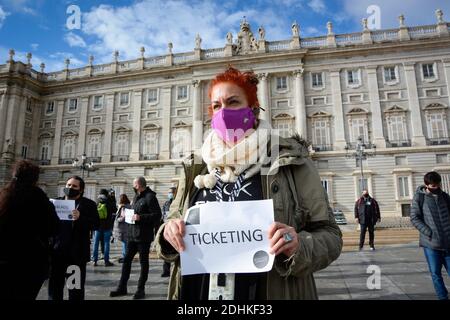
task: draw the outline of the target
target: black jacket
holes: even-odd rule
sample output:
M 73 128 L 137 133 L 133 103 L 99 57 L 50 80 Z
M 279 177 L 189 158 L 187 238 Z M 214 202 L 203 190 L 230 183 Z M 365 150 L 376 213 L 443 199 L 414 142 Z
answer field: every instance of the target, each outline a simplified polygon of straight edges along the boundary
M 373 198 L 369 196 L 367 199 L 363 197 L 360 198 L 356 201 L 354 210 L 355 218 L 359 219 L 359 223 L 365 225 L 365 224 L 370 225 L 375 225 L 380 218 L 380 212 L 379 207 L 377 201 Z M 365 202 L 370 200 L 370 206 L 368 206 L 368 212 L 365 212 L 366 208 Z
M 435 195 L 426 191 L 426 186 L 419 186 L 413 199 L 410 214 L 411 222 L 420 232 L 419 246 L 425 247 L 436 250 L 450 250 L 450 196 L 446 193 L 442 191 Z
M 82 197 L 75 201 L 76 208 L 80 211 L 80 216 L 78 220 L 74 221 L 61 221 L 61 229 L 59 233 L 55 238 L 53 249 L 55 254 L 59 255 L 66 259 L 71 263 L 85 263 L 90 261 L 90 232 L 99 228 L 99 216 L 97 210 L 97 206 L 95 202 L 86 198 Z M 60 198 L 59 199 L 64 200 L 64 198 Z
M 7 213 L 0 217 L 0 264 L 2 272 L 9 269 L 8 277 L 15 277 L 17 272 L 20 277 L 37 277 L 43 279 L 48 278 L 50 250 L 49 240 L 58 233 L 60 222 L 53 205 L 49 200 L 45 193 L 38 187 L 32 187 L 18 192 L 11 202 Z
M 136 195 L 133 201 L 132 207 L 140 217 L 140 220 L 135 222 L 135 224 L 128 224 L 128 241 L 143 242 L 152 242 L 154 238 L 154 226 L 158 224 L 161 218 L 161 209 L 155 193 L 148 187 L 141 193 Z

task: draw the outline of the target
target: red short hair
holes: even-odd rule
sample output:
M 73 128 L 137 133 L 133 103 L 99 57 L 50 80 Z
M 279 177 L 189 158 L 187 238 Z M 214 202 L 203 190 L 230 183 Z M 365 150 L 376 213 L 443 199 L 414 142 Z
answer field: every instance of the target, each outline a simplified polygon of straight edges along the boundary
M 257 96 L 257 89 L 258 79 L 256 75 L 253 71 L 243 72 L 239 71 L 239 70 L 229 66 L 225 72 L 219 74 L 211 81 L 209 89 L 208 94 L 209 99 L 211 100 L 211 96 L 214 86 L 218 84 L 227 82 L 232 83 L 240 87 L 244 92 L 248 101 L 249 105 L 252 109 L 259 108 L 259 102 Z M 212 105 L 208 106 L 208 113 L 211 117 L 213 113 Z

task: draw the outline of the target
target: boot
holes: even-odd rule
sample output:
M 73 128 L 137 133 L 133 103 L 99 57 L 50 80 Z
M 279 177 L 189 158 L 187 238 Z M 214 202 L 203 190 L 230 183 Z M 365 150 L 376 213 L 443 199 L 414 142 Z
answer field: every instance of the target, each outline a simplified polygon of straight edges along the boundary
M 138 289 L 134 295 L 133 298 L 135 300 L 144 299 L 145 297 L 145 293 L 144 289 Z
M 110 297 L 116 297 L 123 296 L 127 295 L 127 289 L 124 288 L 119 286 L 116 290 L 110 292 Z

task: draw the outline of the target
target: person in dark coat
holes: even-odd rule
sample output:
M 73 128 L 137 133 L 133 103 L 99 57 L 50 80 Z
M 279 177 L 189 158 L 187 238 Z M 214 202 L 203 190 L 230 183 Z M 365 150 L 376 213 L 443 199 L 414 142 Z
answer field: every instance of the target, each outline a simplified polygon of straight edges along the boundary
M 99 217 L 95 201 L 83 197 L 85 186 L 84 180 L 78 176 L 73 176 L 67 180 L 64 190 L 65 197 L 58 198 L 62 200 L 75 200 L 75 209 L 73 213 L 72 221 L 67 220 L 61 221 L 61 229 L 59 233 L 55 238 L 52 255 L 51 271 L 48 290 L 49 300 L 63 300 L 63 292 L 66 277 L 75 276 L 79 270 L 80 279 L 77 284 L 76 280 L 74 287 L 68 290 L 69 300 L 84 300 L 85 291 L 86 265 L 90 260 L 90 232 L 99 228 Z
M 0 300 L 10 299 L 19 300 L 35 300 L 44 282 L 48 278 L 50 253 L 49 242 L 50 238 L 57 234 L 60 221 L 51 202 L 43 191 L 36 186 L 39 175 L 39 167 L 28 161 L 23 160 L 16 163 L 13 172 L 13 178 L 0 192 Z
M 354 211 L 356 222 L 360 224 L 360 235 L 359 250 L 362 250 L 364 245 L 366 232 L 368 228 L 369 234 L 369 244 L 371 250 L 375 250 L 374 243 L 374 228 L 377 222 L 381 222 L 380 210 L 377 202 L 374 198 L 370 197 L 368 190 L 363 190 L 361 197 L 356 201 Z
M 150 245 L 154 238 L 153 230 L 155 225 L 158 224 L 161 218 L 161 209 L 156 197 L 156 193 L 149 188 L 144 177 L 137 177 L 133 183 L 133 188 L 136 194 L 132 204 L 134 210 L 134 214 L 132 218 L 134 224 L 128 224 L 128 237 L 126 253 L 122 268 L 122 272 L 118 288 L 110 293 L 110 297 L 122 296 L 127 294 L 127 284 L 130 274 L 132 261 L 135 255 L 139 252 L 141 268 L 137 291 L 134 295 L 133 299 L 141 299 L 145 297 L 145 284 L 147 280 L 149 268 L 149 253 Z
M 433 283 L 438 299 L 443 300 L 448 300 L 448 291 L 444 283 L 442 275 L 442 267 L 444 266 L 450 277 L 450 196 L 441 189 L 441 176 L 436 172 L 429 172 L 424 177 L 424 185 L 418 187 L 413 200 L 410 213 L 411 223 L 419 230 L 420 234 L 419 245 L 423 248 L 432 278 Z
M 97 210 L 100 205 L 104 205 L 106 209 L 107 213 L 106 217 L 100 220 L 99 229 L 95 231 L 94 235 L 94 239 L 93 256 L 94 266 L 97 266 L 98 256 L 98 249 L 99 243 L 101 238 L 103 238 L 104 254 L 104 260 L 105 266 L 109 267 L 115 265 L 109 260 L 110 246 L 110 241 L 111 239 L 114 219 L 114 215 L 117 210 L 117 208 L 114 200 L 109 196 L 109 192 L 105 189 L 101 189 L 98 198 Z

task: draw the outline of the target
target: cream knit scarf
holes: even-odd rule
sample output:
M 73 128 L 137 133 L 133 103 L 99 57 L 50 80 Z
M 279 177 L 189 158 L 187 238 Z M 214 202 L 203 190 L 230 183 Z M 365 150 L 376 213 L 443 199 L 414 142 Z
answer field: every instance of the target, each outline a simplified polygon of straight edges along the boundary
M 202 147 L 202 157 L 207 165 L 209 174 L 203 175 L 198 175 L 194 180 L 195 186 L 200 189 L 205 188 L 211 189 L 216 185 L 217 181 L 215 174 L 216 169 L 219 170 L 222 181 L 228 183 L 236 181 L 238 176 L 245 171 L 243 178 L 247 179 L 260 172 L 261 166 L 266 162 L 267 156 L 267 144 L 270 136 L 271 130 L 270 124 L 263 120 L 259 120 L 259 125 L 257 129 L 238 143 L 232 146 L 227 145 L 216 133 L 215 130 L 211 130 Z

